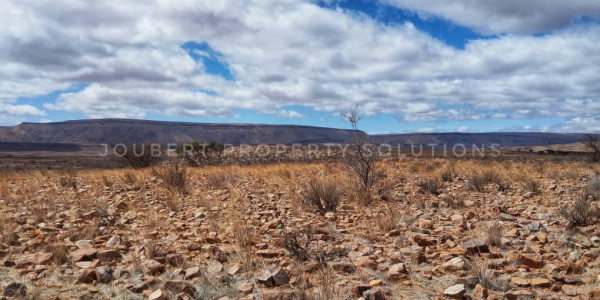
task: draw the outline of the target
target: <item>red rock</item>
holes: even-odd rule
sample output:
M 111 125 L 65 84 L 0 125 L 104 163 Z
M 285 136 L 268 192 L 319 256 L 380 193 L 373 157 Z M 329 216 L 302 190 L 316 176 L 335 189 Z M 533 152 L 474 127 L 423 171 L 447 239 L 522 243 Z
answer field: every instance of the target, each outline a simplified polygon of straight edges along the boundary
M 72 254 L 70 254 L 72 262 L 76 262 L 84 260 L 89 261 L 95 259 L 98 252 L 98 249 L 92 248 L 81 248 L 70 253 Z
M 536 254 L 521 254 L 520 259 L 522 264 L 523 264 L 531 268 L 542 268 L 544 265 L 543 261 L 541 256 Z
M 414 236 L 413 239 L 419 246 L 424 247 L 430 246 L 436 244 L 437 241 L 435 239 L 425 235 L 419 234 L 418 234 Z
M 45 265 L 49 263 L 51 258 L 52 258 L 52 253 L 33 253 L 35 254 L 31 254 L 21 255 L 19 258 L 16 262 L 16 267 L 18 268 L 22 268 L 27 266 L 36 265 Z

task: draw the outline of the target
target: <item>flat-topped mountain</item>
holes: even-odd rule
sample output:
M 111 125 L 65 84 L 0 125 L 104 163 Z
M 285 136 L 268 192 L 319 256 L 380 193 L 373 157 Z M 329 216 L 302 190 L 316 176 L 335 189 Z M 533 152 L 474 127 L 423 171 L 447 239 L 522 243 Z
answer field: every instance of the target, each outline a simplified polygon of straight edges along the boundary
M 84 144 L 153 143 L 167 144 L 191 142 L 197 140 L 208 141 L 212 140 L 232 144 L 260 144 L 329 143 L 342 143 L 350 139 L 353 131 L 320 127 L 291 125 L 233 124 L 202 123 L 175 122 L 125 119 L 95 119 L 93 120 L 82 120 L 48 123 L 24 123 L 11 127 L 0 127 L 0 141 L 5 142 L 74 143 Z
M 10 127 L 0 127 L 0 142 L 27 143 L 109 144 L 154 143 L 166 144 L 191 142 L 197 140 L 208 141 L 212 140 L 235 145 L 244 144 L 276 144 L 345 143 L 351 139 L 353 132 L 349 130 L 310 126 L 290 125 L 198 123 L 122 119 L 93 119 L 46 123 L 24 123 Z M 460 142 L 468 147 L 498 144 L 503 147 L 562 144 L 581 142 L 585 137 L 581 134 L 495 132 L 491 133 L 419 133 L 372 135 L 372 140 L 377 143 L 386 143 L 394 146 L 416 144 L 441 144 L 452 145 Z

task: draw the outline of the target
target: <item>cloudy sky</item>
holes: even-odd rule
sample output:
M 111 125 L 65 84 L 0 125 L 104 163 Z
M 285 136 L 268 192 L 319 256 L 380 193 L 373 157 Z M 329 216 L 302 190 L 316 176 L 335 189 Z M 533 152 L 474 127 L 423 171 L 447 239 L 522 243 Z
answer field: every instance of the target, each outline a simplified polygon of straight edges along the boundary
M 387 0 L 373 1 L 233 0 L 63 1 L 56 0 L 38 1 L 3 0 L 0 14 L 0 125 L 14 125 L 24 121 L 43 122 L 90 118 L 136 118 L 206 122 L 267 123 L 303 124 L 343 128 L 348 126 L 339 114 L 357 105 L 364 117 L 361 128 L 372 133 L 427 131 L 542 131 L 571 132 L 600 131 L 600 0 Z

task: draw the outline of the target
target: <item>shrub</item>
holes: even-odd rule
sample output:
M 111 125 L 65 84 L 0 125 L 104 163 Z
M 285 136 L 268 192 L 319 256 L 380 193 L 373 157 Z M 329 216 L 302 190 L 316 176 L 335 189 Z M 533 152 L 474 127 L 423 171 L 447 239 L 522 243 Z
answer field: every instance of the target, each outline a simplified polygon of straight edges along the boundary
M 206 165 L 217 164 L 222 161 L 223 155 L 226 146 L 222 143 L 218 143 L 214 141 L 211 141 L 207 143 L 200 141 L 195 141 L 195 142 L 187 144 L 180 145 L 176 148 L 176 152 L 191 166 L 201 166 Z
M 594 177 L 588 184 L 586 188 L 586 192 L 595 200 L 600 200 L 600 177 Z
M 436 179 L 430 179 L 428 180 L 422 180 L 417 183 L 417 185 L 420 189 L 421 192 L 425 194 L 430 194 L 439 195 L 440 193 L 441 187 L 441 183 Z
M 349 142 L 346 149 L 343 153 L 342 159 L 349 169 L 359 180 L 362 190 L 358 193 L 367 196 L 363 199 L 368 203 L 371 201 L 370 192 L 372 188 L 381 176 L 381 173 L 378 169 L 376 163 L 379 159 L 378 151 L 374 145 L 371 142 L 367 134 L 359 130 L 357 125 L 361 118 L 358 114 L 356 107 L 355 109 L 345 114 L 345 117 L 351 124 L 353 132 L 353 137 Z
M 512 185 L 510 181 L 506 180 L 498 180 L 497 183 L 498 191 L 503 192 L 505 192 L 509 190 L 511 186 Z
M 304 203 L 315 207 L 321 212 L 331 211 L 335 211 L 339 203 L 340 199 L 340 193 L 335 184 L 328 182 L 322 182 L 315 179 L 311 179 L 304 187 L 305 193 Z
M 469 265 L 470 271 L 472 275 L 475 279 L 477 284 L 479 284 L 486 288 L 497 291 L 502 291 L 504 292 L 510 290 L 510 286 L 507 280 L 502 280 L 495 275 L 493 271 L 490 267 L 488 263 L 484 261 L 480 258 L 476 257 L 471 261 Z
M 187 179 L 188 175 L 186 167 L 179 163 L 175 162 L 157 169 L 153 169 L 153 174 L 162 180 L 166 187 L 169 189 L 179 192 L 183 194 L 186 193 L 187 187 Z
M 534 194 L 539 194 L 541 191 L 541 184 L 537 181 L 533 179 L 529 178 L 525 178 L 522 182 L 521 185 L 523 189 Z
M 126 147 L 125 153 L 123 154 L 123 158 L 127 161 L 132 168 L 137 169 L 146 168 L 156 164 L 161 160 L 160 154 L 161 152 L 160 146 L 156 144 L 146 144 L 138 145 L 134 144 Z
M 568 222 L 568 227 L 587 226 L 593 224 L 594 220 L 598 218 L 599 214 L 598 208 L 594 206 L 588 194 L 583 194 L 576 199 L 572 206 L 564 206 L 559 209 L 560 213 Z
M 446 194 L 441 197 L 441 200 L 446 203 L 449 207 L 454 208 L 461 208 L 465 207 L 465 203 L 462 197 L 455 197 L 454 195 L 448 194 Z
M 494 221 L 486 226 L 486 240 L 488 245 L 493 246 L 501 246 L 501 239 L 503 235 L 503 227 L 501 223 L 497 221 Z
M 474 174 L 469 177 L 468 182 L 468 188 L 475 191 L 481 192 L 485 192 L 485 188 L 488 183 L 489 183 L 484 176 L 483 176 L 479 174 Z
M 447 182 L 449 182 L 453 180 L 455 176 L 455 174 L 453 170 L 451 169 L 444 169 L 446 170 L 442 171 L 441 176 L 442 181 Z

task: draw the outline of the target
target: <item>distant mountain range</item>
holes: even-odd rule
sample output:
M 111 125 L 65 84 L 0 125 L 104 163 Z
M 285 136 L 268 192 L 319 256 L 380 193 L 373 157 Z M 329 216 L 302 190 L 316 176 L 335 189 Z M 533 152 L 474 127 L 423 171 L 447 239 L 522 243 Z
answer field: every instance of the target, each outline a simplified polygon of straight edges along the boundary
M 191 142 L 197 140 L 208 141 L 212 140 L 235 145 L 244 144 L 275 144 L 344 143 L 351 139 L 353 132 L 348 130 L 309 126 L 285 125 L 237 124 L 197 123 L 121 119 L 94 119 L 47 123 L 24 123 L 10 127 L 0 127 L 0 143 L 11 143 L 14 148 L 20 143 L 37 143 L 54 144 L 58 143 L 69 144 L 104 144 L 158 143 L 162 144 Z M 440 144 L 453 145 L 460 142 L 468 146 L 476 146 L 497 144 L 506 147 L 576 143 L 585 139 L 581 134 L 537 133 L 497 132 L 492 133 L 419 133 L 374 135 L 370 136 L 374 142 L 396 145 L 425 144 Z

